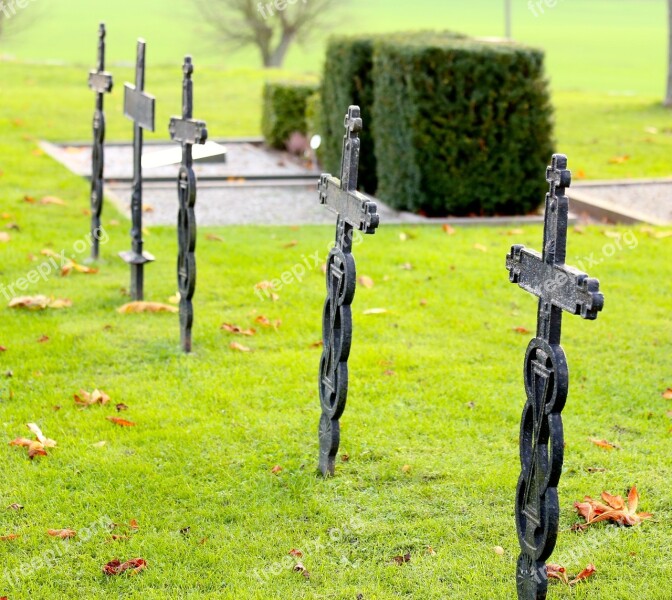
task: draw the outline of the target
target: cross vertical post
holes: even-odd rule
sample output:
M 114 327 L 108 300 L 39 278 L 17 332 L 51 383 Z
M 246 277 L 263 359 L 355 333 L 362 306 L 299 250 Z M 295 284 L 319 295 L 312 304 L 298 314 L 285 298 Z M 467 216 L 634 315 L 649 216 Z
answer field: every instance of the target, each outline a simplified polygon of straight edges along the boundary
M 185 56 L 183 68 L 183 88 L 182 117 L 171 117 L 169 129 L 172 140 L 182 144 L 182 163 L 179 170 L 177 186 L 179 207 L 178 216 L 178 239 L 179 249 L 177 269 L 178 286 L 180 297 L 180 320 L 181 344 L 184 352 L 191 352 L 192 344 L 193 308 L 192 300 L 195 292 L 196 274 L 195 250 L 196 244 L 196 221 L 194 209 L 196 200 L 197 182 L 193 167 L 192 144 L 205 144 L 208 134 L 205 121 L 193 120 L 193 86 L 192 75 L 194 70 L 191 56 Z
M 144 265 L 155 260 L 152 255 L 143 251 L 142 226 L 142 166 L 143 132 L 144 128 L 154 132 L 155 114 L 155 98 L 144 92 L 145 72 L 145 56 L 146 42 L 139 38 L 137 48 L 136 77 L 135 85 L 125 83 L 124 115 L 134 122 L 134 173 L 131 206 L 132 225 L 131 234 L 132 247 L 130 251 L 119 254 L 131 267 L 131 284 L 130 293 L 132 300 L 136 301 L 144 299 Z
M 321 203 L 337 215 L 335 246 L 329 254 L 326 271 L 327 295 L 323 313 L 323 348 L 319 371 L 319 390 L 322 413 L 319 426 L 319 441 L 320 445 L 319 468 L 324 477 L 335 473 L 335 459 L 340 443 L 340 418 L 345 408 L 348 385 L 348 360 L 352 337 L 352 323 L 351 308 L 356 286 L 355 262 L 352 254 L 353 236 L 356 229 L 366 234 L 374 234 L 379 224 L 376 204 L 368 197 L 357 191 L 360 145 L 359 133 L 363 126 L 359 106 L 350 106 L 344 124 L 346 131 L 344 135 L 340 180 L 328 174 L 322 174 L 318 188 Z
M 98 38 L 98 60 L 97 69 L 90 71 L 88 83 L 90 89 L 96 93 L 96 102 L 93 121 L 92 169 L 90 202 L 91 212 L 91 259 L 96 261 L 99 257 L 99 243 L 101 235 L 101 217 L 103 204 L 104 184 L 104 152 L 105 130 L 104 95 L 111 92 L 113 87 L 113 79 L 111 74 L 105 71 L 105 49 L 106 27 L 102 22 L 99 27 Z
M 563 463 L 564 441 L 561 413 L 567 400 L 569 376 L 565 354 L 560 344 L 563 311 L 590 320 L 596 319 L 604 304 L 604 298 L 599 289 L 599 281 L 565 264 L 569 201 L 564 191 L 571 183 L 571 174 L 567 167 L 567 156 L 555 154 L 545 174 L 550 191 L 546 194 L 543 254 L 515 244 L 505 260 L 510 280 L 538 298 L 537 335 L 529 344 L 524 362 L 524 377 L 527 401 L 523 410 L 520 434 L 521 474 L 517 486 L 515 514 L 521 552 L 517 567 L 517 587 L 519 600 L 546 600 L 548 580 L 545 563 L 554 550 L 559 526 L 559 504 L 557 491 Z

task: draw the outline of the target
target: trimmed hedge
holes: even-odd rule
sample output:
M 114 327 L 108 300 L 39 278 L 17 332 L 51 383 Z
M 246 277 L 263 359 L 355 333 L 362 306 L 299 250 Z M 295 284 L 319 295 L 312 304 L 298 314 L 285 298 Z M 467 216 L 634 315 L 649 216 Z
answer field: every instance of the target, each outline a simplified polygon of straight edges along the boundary
M 263 98 L 262 132 L 267 144 L 274 148 L 284 150 L 291 135 L 296 132 L 307 135 L 306 112 L 306 103 L 308 98 L 318 90 L 318 86 L 306 83 L 280 82 L 267 82 L 264 87 Z
M 543 175 L 552 151 L 552 112 L 547 82 L 543 75 L 543 52 L 509 43 L 491 43 L 465 39 L 435 38 L 421 42 L 416 35 L 402 41 L 398 36 L 388 41 L 379 39 L 374 46 L 373 81 L 375 92 L 373 113 L 378 182 L 377 196 L 395 208 L 434 216 L 445 215 L 525 214 L 537 207 L 543 199 L 546 188 Z
M 373 128 L 372 109 L 374 100 L 372 76 L 374 36 L 339 36 L 330 38 L 328 45 L 324 70 L 322 97 L 322 111 L 324 116 L 323 157 L 325 170 L 336 176 L 340 175 L 341 158 L 343 137 L 345 133 L 344 118 L 349 106 L 355 104 L 360 106 L 365 129 L 360 134 L 361 144 L 359 178 L 359 189 L 371 194 L 375 193 L 377 187 L 376 164 L 373 140 Z

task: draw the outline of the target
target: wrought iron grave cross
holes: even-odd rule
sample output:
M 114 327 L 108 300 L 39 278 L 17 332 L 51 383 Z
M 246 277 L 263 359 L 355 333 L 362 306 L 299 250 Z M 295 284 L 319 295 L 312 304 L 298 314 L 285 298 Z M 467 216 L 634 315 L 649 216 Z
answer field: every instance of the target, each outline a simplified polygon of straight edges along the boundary
M 340 418 L 346 405 L 348 382 L 348 360 L 352 336 L 351 304 L 355 295 L 356 281 L 355 263 L 352 252 L 354 230 L 358 230 L 368 234 L 374 234 L 380 222 L 376 204 L 368 197 L 358 192 L 357 187 L 360 147 L 359 133 L 363 126 L 359 107 L 351 105 L 345 118 L 346 132 L 344 136 L 340 180 L 328 174 L 322 174 L 319 185 L 320 202 L 337 214 L 336 236 L 335 245 L 328 257 L 326 275 L 328 293 L 323 312 L 323 351 L 320 364 L 319 389 L 322 412 L 319 427 L 319 439 L 320 447 L 319 468 L 324 476 L 334 475 L 335 459 L 340 443 Z
M 193 307 L 192 301 L 195 290 L 196 276 L 195 248 L 196 244 L 196 222 L 194 210 L 196 200 L 197 182 L 193 167 L 192 145 L 205 143 L 208 135 L 205 122 L 193 120 L 193 66 L 191 56 L 186 56 L 183 67 L 183 98 L 182 117 L 171 117 L 169 128 L 171 139 L 182 144 L 182 162 L 178 176 L 178 199 L 179 203 L 178 222 L 178 238 L 179 248 L 177 274 L 180 297 L 180 318 L 181 344 L 184 352 L 191 352 L 192 344 Z
M 553 552 L 558 532 L 559 508 L 557 489 L 562 470 L 564 442 L 561 414 L 568 394 L 568 369 L 561 343 L 562 311 L 594 321 L 603 307 L 604 298 L 599 289 L 599 281 L 565 264 L 569 202 L 564 189 L 571 184 L 571 173 L 567 168 L 567 156 L 555 154 L 545 177 L 551 189 L 546 197 L 543 254 L 514 245 L 506 261 L 510 281 L 539 298 L 536 338 L 530 342 L 525 356 L 524 373 L 527 401 L 523 411 L 520 435 L 521 472 L 517 488 L 515 514 L 521 552 L 517 568 L 517 587 L 519 600 L 544 600 L 547 593 L 547 579 L 545 562 Z
M 152 255 L 143 251 L 142 226 L 142 166 L 143 132 L 144 128 L 154 132 L 155 116 L 155 98 L 144 92 L 145 70 L 145 54 L 146 42 L 139 38 L 137 46 L 136 79 L 135 85 L 125 83 L 124 115 L 134 122 L 134 173 L 131 206 L 132 224 L 131 235 L 132 249 L 119 255 L 131 266 L 131 298 L 135 301 L 142 300 L 144 295 L 144 264 L 155 260 Z
M 105 71 L 105 43 L 106 31 L 105 24 L 101 23 L 99 27 L 98 54 L 97 70 L 90 71 L 88 83 L 90 89 L 96 93 L 96 105 L 93 122 L 92 170 L 90 203 L 91 209 L 91 258 L 95 260 L 99 259 L 99 242 L 101 235 L 101 216 L 103 204 L 104 182 L 104 152 L 105 130 L 104 95 L 111 92 L 113 87 L 113 79 L 111 74 Z

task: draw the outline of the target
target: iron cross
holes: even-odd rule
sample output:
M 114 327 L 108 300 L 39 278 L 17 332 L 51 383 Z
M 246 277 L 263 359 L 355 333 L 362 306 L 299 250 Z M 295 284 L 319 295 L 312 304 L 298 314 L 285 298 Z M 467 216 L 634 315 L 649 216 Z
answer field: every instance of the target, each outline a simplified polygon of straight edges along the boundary
M 193 167 L 192 144 L 205 144 L 208 135 L 205 121 L 193 120 L 193 86 L 192 75 L 194 70 L 191 57 L 186 56 L 183 67 L 183 98 L 182 117 L 171 117 L 169 129 L 172 140 L 182 144 L 182 162 L 178 177 L 178 199 L 179 203 L 178 222 L 178 240 L 179 248 L 177 277 L 180 296 L 180 318 L 181 344 L 184 352 L 191 352 L 192 344 L 193 306 L 192 301 L 195 290 L 196 276 L 195 248 L 196 244 L 196 222 L 194 210 L 196 200 L 197 182 Z
M 154 132 L 155 114 L 155 98 L 144 92 L 145 70 L 145 54 L 146 42 L 140 38 L 137 45 L 136 84 L 125 83 L 124 115 L 134 122 L 134 174 L 131 206 L 132 222 L 131 237 L 132 249 L 119 255 L 131 266 L 131 298 L 135 301 L 144 299 L 144 264 L 155 260 L 152 255 L 143 251 L 142 226 L 142 166 L 143 132 L 144 128 Z
M 104 152 L 105 130 L 104 95 L 111 92 L 113 87 L 113 79 L 111 74 L 105 71 L 105 42 L 106 32 L 105 23 L 100 23 L 98 37 L 98 59 L 97 70 L 90 71 L 88 83 L 90 89 L 96 93 L 96 103 L 93 122 L 92 171 L 90 204 L 91 208 L 91 258 L 95 260 L 99 259 L 99 242 L 101 235 L 101 216 L 103 204 L 104 182 Z
M 351 304 L 355 295 L 356 281 L 355 261 L 351 253 L 354 231 L 358 230 L 368 234 L 374 234 L 380 222 L 376 204 L 368 197 L 357 191 L 360 145 L 359 133 L 363 126 L 359 107 L 351 105 L 345 118 L 346 132 L 344 136 L 340 180 L 328 174 L 322 175 L 319 185 L 320 202 L 337 215 L 336 240 L 327 260 L 327 295 L 323 315 L 323 351 L 320 363 L 319 388 L 322 412 L 319 428 L 320 453 L 319 468 L 324 476 L 333 475 L 335 470 L 335 459 L 340 443 L 340 418 L 346 405 L 348 382 L 348 360 L 352 336 Z
M 596 319 L 605 302 L 598 281 L 565 264 L 569 202 L 564 190 L 572 183 L 566 156 L 555 154 L 545 175 L 550 189 L 546 197 L 543 254 L 514 244 L 506 262 L 510 281 L 538 297 L 537 337 L 530 342 L 526 354 L 524 372 L 527 401 L 523 413 L 520 437 L 520 450 L 522 471 L 518 484 L 516 499 L 516 520 L 521 551 L 518 563 L 517 583 L 519 600 L 542 600 L 546 598 L 547 588 L 546 561 L 552 553 L 556 542 L 559 518 L 557 488 L 562 470 L 564 441 L 561 414 L 568 394 L 568 370 L 564 352 L 560 344 L 563 311 L 591 320 Z

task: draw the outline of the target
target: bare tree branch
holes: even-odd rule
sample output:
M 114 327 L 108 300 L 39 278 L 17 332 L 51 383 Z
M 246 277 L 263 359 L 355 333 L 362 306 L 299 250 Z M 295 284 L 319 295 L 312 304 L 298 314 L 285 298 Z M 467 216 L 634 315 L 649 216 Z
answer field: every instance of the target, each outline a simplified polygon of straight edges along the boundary
M 296 41 L 305 42 L 313 35 L 324 32 L 330 21 L 333 22 L 333 9 L 344 4 L 344 0 L 300 0 L 292 4 L 284 0 L 194 0 L 206 21 L 216 32 L 220 41 L 232 49 L 237 49 L 247 46 L 257 46 L 265 67 L 277 67 L 281 66 L 291 45 Z

